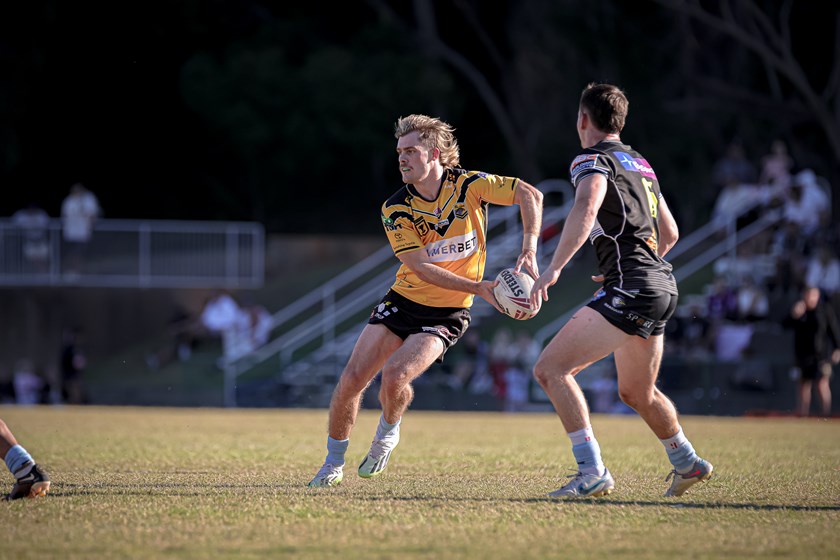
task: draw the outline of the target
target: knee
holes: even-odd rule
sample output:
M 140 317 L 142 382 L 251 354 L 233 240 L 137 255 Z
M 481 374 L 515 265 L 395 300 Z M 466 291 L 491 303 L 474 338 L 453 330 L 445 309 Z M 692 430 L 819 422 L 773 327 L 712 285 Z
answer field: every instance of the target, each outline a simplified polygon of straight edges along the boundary
M 343 372 L 339 381 L 338 388 L 339 392 L 361 393 L 367 386 L 370 381 L 369 376 L 357 368 L 347 367 Z
M 546 388 L 552 380 L 563 378 L 565 376 L 573 376 L 576 372 L 555 364 L 550 364 L 547 360 L 540 358 L 535 365 L 533 373 L 534 377 L 541 387 Z
M 622 401 L 630 407 L 636 410 L 644 407 L 652 402 L 653 396 L 652 392 L 642 389 L 630 387 L 619 387 L 619 396 Z
M 386 394 L 396 394 L 402 391 L 407 384 L 409 377 L 407 373 L 396 368 L 386 367 L 382 369 L 381 386 L 381 391 Z

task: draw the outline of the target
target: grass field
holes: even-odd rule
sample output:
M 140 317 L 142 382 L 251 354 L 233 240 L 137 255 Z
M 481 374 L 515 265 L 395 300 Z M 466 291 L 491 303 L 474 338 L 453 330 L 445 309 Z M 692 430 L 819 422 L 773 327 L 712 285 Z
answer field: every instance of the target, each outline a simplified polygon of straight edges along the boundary
M 682 424 L 700 453 L 716 465 L 716 477 L 677 500 L 661 498 L 669 466 L 661 445 L 637 417 L 595 417 L 593 422 L 607 463 L 616 478 L 616 492 L 607 498 L 572 502 L 548 500 L 544 494 L 561 486 L 574 462 L 559 421 L 550 414 L 408 413 L 403 423 L 401 443 L 382 477 L 363 481 L 354 470 L 367 449 L 379 412 L 363 412 L 351 443 L 345 483 L 334 489 L 310 489 L 305 486 L 324 458 L 326 410 L 266 410 L 0 407 L 0 414 L 24 446 L 52 473 L 53 485 L 47 498 L 0 503 L 1 558 L 517 558 L 839 558 L 840 554 L 840 427 L 838 421 L 685 417 Z M 0 478 L 10 487 L 12 477 Z

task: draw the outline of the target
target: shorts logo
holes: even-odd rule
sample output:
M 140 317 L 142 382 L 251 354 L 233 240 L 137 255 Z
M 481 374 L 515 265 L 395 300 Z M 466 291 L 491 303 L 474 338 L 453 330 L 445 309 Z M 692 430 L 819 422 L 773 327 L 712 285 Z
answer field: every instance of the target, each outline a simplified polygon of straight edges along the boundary
M 442 326 L 440 327 L 433 327 L 423 326 L 422 329 L 424 332 L 433 333 L 438 335 L 447 339 L 453 338 L 452 334 L 447 328 Z
M 429 228 L 427 223 L 422 216 L 414 220 L 414 224 L 416 228 L 419 235 L 424 236 L 429 232 Z
M 381 320 L 393 314 L 398 312 L 398 308 L 389 301 L 385 301 L 374 308 L 371 314 L 371 318 L 376 318 Z
M 454 213 L 457 219 L 463 219 L 467 216 L 468 212 L 465 207 L 464 204 L 456 204 L 455 206 Z
M 602 288 L 601 287 L 594 295 L 592 299 L 592 301 L 597 301 L 602 298 L 606 296 L 606 291 Z
M 625 302 L 624 299 L 619 296 L 614 296 L 612 299 L 612 305 L 617 308 L 619 308 L 625 306 Z
M 654 322 L 650 320 L 635 313 L 631 312 L 627 314 L 627 319 L 633 322 L 638 326 L 642 328 L 647 329 L 652 327 Z
M 624 315 L 624 311 L 620 310 L 617 308 L 613 306 L 608 303 L 603 303 L 604 307 L 610 310 L 619 315 Z

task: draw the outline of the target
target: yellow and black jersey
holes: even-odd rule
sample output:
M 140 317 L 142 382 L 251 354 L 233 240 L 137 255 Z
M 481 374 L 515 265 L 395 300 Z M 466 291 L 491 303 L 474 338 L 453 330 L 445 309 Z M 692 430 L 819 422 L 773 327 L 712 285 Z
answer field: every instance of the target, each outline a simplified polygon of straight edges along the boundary
M 438 196 L 435 200 L 425 200 L 412 185 L 405 185 L 382 205 L 382 220 L 390 243 L 396 256 L 410 251 L 425 250 L 433 263 L 459 276 L 475 281 L 482 280 L 486 258 L 486 234 L 489 203 L 507 205 L 513 204 L 518 179 L 455 168 L 445 170 Z M 424 282 L 404 264 L 398 270 L 392 289 L 414 302 L 433 307 L 471 307 L 474 295 L 446 289 Z

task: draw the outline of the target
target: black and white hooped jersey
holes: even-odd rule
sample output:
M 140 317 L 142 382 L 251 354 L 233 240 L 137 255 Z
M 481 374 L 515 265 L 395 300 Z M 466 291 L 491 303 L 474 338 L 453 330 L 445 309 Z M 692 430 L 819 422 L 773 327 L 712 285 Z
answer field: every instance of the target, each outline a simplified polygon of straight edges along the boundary
M 605 276 L 605 283 L 630 292 L 640 289 L 654 289 L 677 295 L 676 282 L 672 274 L 672 266 L 657 254 L 659 231 L 657 219 L 659 202 L 662 196 L 655 172 L 646 159 L 631 147 L 618 141 L 603 141 L 592 147 L 584 150 L 573 161 L 570 167 L 571 181 L 575 188 L 586 177 L 596 173 L 603 175 L 607 181 L 607 191 L 603 202 L 597 214 L 597 220 L 590 234 L 590 240 L 595 248 L 599 263 L 600 272 Z

